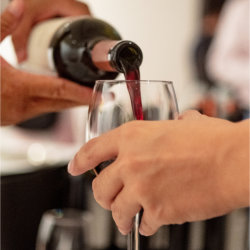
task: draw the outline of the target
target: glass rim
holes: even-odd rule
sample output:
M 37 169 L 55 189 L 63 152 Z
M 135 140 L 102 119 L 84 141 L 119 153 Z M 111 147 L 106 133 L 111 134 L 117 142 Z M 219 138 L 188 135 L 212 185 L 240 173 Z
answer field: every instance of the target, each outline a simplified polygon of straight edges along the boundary
M 108 80 L 96 80 L 95 83 L 96 84 L 111 83 L 109 84 L 125 83 L 133 82 L 134 83 L 163 83 L 173 85 L 173 81 L 161 80 L 110 80 L 106 79 Z

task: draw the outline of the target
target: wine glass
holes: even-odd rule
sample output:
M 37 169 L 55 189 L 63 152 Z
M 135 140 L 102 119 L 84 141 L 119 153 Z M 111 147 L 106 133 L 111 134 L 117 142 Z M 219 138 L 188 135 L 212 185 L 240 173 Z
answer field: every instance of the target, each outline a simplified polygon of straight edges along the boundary
M 36 244 L 36 250 L 90 250 L 88 240 L 88 235 L 91 216 L 89 213 L 85 212 L 75 209 L 53 209 L 45 212 L 42 217 L 39 227 Z
M 138 119 L 143 120 L 172 120 L 178 118 L 178 108 L 177 101 L 173 85 L 173 83 L 168 81 L 144 80 L 97 80 L 93 92 L 92 100 L 89 108 L 88 119 L 86 127 L 86 140 L 89 140 L 117 127 L 127 122 Z M 139 227 L 142 211 L 135 215 L 133 228 L 128 236 L 127 247 L 128 250 L 140 250 Z M 101 169 L 111 163 L 115 159 L 110 159 L 110 160 L 99 165 L 93 170 L 97 176 Z

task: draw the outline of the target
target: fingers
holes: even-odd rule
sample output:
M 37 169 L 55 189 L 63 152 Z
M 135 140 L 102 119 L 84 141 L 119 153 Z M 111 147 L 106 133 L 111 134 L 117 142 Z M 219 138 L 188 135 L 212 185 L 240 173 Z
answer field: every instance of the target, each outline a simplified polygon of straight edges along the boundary
M 119 138 L 119 128 L 117 128 L 87 142 L 79 151 L 71 161 L 68 166 L 68 172 L 72 175 L 79 175 L 84 173 L 89 170 L 94 168 L 102 162 L 112 159 L 116 158 L 118 154 L 118 143 L 117 138 Z
M 114 162 L 104 169 L 101 172 L 97 177 L 93 180 L 92 185 L 94 196 L 96 200 L 103 208 L 111 210 L 111 204 L 118 193 L 122 190 L 123 186 L 122 180 L 120 179 L 119 172 L 117 165 L 115 162 Z
M 8 6 L 1 16 L 1 41 L 7 36 L 11 34 L 16 27 L 21 16 L 23 12 L 24 8 L 23 0 L 13 0 Z
M 31 99 L 27 101 L 25 107 L 27 108 L 22 109 L 19 114 L 14 116 L 13 119 L 9 119 L 1 125 L 9 125 L 24 121 L 33 117 L 44 113 L 60 111 L 60 110 L 77 106 L 80 104 L 68 101 L 57 101 L 49 99 L 45 99 L 35 98 L 36 99 Z M 11 112 L 9 112 L 8 117 L 11 117 Z
M 27 114 L 31 117 L 35 115 L 36 115 L 49 112 L 54 112 L 69 108 L 77 106 L 79 106 L 79 103 L 77 102 L 68 101 L 64 100 L 57 100 L 42 98 L 32 98 L 28 101 Z
M 54 101 L 68 101 L 84 105 L 90 103 L 92 93 L 92 89 L 82 86 L 68 80 L 62 78 L 40 75 L 34 75 L 22 72 L 22 82 L 26 84 L 26 86 L 29 96 L 33 97 L 37 97 L 49 99 L 54 99 Z
M 27 45 L 30 32 L 32 28 L 36 23 L 49 18 L 57 16 L 68 16 L 87 15 L 91 15 L 88 7 L 86 4 L 75 1 L 58 1 L 54 3 L 51 3 L 48 1 L 44 3 L 41 2 L 39 6 L 38 3 L 28 4 L 26 5 L 27 9 L 25 10 L 25 14 L 19 24 L 12 36 L 13 42 L 17 56 L 18 62 L 21 62 L 25 60 L 27 56 Z M 18 1 L 23 1 L 21 0 L 15 0 Z
M 149 236 L 155 234 L 157 230 L 158 230 L 161 225 L 156 224 L 156 222 L 153 217 L 149 214 L 147 210 L 143 212 L 143 215 L 141 221 L 139 230 L 140 234 L 144 235 L 145 236 Z
M 125 189 L 121 178 L 120 177 L 120 171 L 119 166 L 115 161 L 104 169 L 101 172 L 93 181 L 92 185 L 94 196 L 96 200 L 103 208 L 107 209 L 112 210 L 112 215 L 114 220 L 117 225 L 120 232 L 125 235 L 129 233 L 133 224 L 133 219 L 137 212 L 141 211 L 141 206 L 132 198 L 134 197 L 129 189 Z
M 129 191 L 129 189 L 127 189 L 123 188 L 119 194 L 116 197 L 114 201 L 111 205 L 112 215 L 115 222 L 120 232 L 125 235 L 129 233 L 131 230 L 133 223 L 134 218 L 136 214 L 137 213 L 141 210 L 141 206 L 133 199 L 134 197 Z
M 91 15 L 90 11 L 87 5 L 81 2 L 75 1 L 64 1 L 62 6 L 61 4 L 59 10 L 58 8 L 59 13 L 58 14 L 62 16 L 69 16 L 86 15 Z
M 21 62 L 25 60 L 27 56 L 27 44 L 29 36 L 30 31 L 32 27 L 32 20 L 30 16 L 31 15 L 25 14 L 21 21 L 20 22 L 17 28 L 13 33 L 12 35 L 13 45 L 14 45 L 18 61 L 19 62 Z

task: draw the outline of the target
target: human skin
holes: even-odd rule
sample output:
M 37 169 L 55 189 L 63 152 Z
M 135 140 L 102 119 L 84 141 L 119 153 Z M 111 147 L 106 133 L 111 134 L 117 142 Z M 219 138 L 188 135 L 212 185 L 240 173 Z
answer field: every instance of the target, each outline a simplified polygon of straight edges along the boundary
M 12 35 L 13 43 L 16 51 L 17 57 L 19 62 L 23 61 L 27 56 L 27 43 L 30 31 L 35 24 L 41 21 L 45 20 L 49 18 L 61 16 L 62 17 L 67 16 L 90 15 L 90 11 L 87 5 L 81 2 L 74 0 L 23 0 L 24 4 L 24 12 L 21 19 Z
M 40 75 L 36 75 L 21 71 L 11 66 L 0 56 L 1 64 L 1 125 L 9 125 L 17 123 L 43 113 L 58 111 L 63 109 L 81 105 L 85 105 L 89 103 L 92 92 L 91 88 L 83 87 L 75 83 L 62 78 Z M 14 0 L 1 16 L 1 41 L 8 35 L 10 35 L 16 28 L 23 14 L 24 7 L 22 1 L 18 0 Z
M 155 233 L 160 226 L 202 220 L 222 215 L 238 208 L 249 206 L 249 120 L 235 123 L 220 119 L 207 117 L 195 111 L 188 111 L 180 117 L 180 120 L 162 121 L 132 121 L 89 141 L 82 147 L 69 164 L 68 170 L 71 175 L 80 175 L 93 168 L 102 162 L 111 159 L 115 159 L 113 163 L 103 170 L 93 181 L 92 185 L 95 199 L 103 207 L 112 211 L 112 215 L 121 233 L 126 234 L 131 230 L 132 220 L 137 212 L 143 209 L 143 214 L 140 227 L 140 233 L 147 236 Z

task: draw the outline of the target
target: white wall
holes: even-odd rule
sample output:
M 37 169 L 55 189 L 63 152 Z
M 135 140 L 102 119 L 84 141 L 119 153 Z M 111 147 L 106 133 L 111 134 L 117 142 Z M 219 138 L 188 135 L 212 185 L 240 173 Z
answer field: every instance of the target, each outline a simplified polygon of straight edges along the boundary
M 191 105 L 195 97 L 193 86 L 194 79 L 192 71 L 191 56 L 191 52 L 199 26 L 199 0 L 84 0 L 89 5 L 94 16 L 106 20 L 116 28 L 121 34 L 124 39 L 128 39 L 137 43 L 142 49 L 144 56 L 144 60 L 141 69 L 141 79 L 170 80 L 174 82 L 179 101 L 179 105 L 181 110 Z

